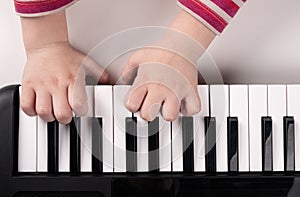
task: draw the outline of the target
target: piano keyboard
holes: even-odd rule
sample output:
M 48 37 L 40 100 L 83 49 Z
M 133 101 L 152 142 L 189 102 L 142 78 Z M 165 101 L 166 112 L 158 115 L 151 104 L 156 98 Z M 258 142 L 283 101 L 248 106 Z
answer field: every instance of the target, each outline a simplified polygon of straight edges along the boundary
M 25 197 L 42 196 L 87 196 L 91 197 L 156 196 L 182 197 L 191 196 L 247 196 L 252 197 L 299 196 L 300 189 L 299 162 L 299 137 L 298 124 L 300 117 L 297 102 L 300 98 L 300 85 L 229 85 L 199 86 L 202 104 L 201 112 L 191 117 L 180 116 L 175 122 L 166 122 L 159 116 L 151 122 L 144 121 L 136 114 L 129 113 L 123 105 L 123 98 L 129 86 L 105 86 L 87 87 L 90 109 L 86 117 L 74 117 L 70 125 L 61 125 L 56 122 L 48 123 L 37 117 L 28 117 L 19 109 L 19 85 L 11 85 L 0 89 L 0 174 L 0 196 L 21 196 Z
M 300 85 L 200 85 L 198 89 L 201 99 L 202 109 L 200 113 L 190 117 L 180 116 L 173 122 L 165 121 L 160 115 L 150 123 L 141 119 L 138 114 L 133 114 L 127 110 L 123 103 L 125 94 L 130 86 L 103 86 L 87 87 L 89 110 L 85 117 L 74 117 L 70 125 L 62 125 L 57 122 L 48 123 L 37 117 L 29 117 L 20 110 L 19 121 L 18 172 L 29 172 L 66 173 L 77 174 L 85 172 L 97 173 L 142 172 L 207 172 L 211 173 L 226 172 L 247 172 L 300 171 L 300 131 L 297 130 L 300 119 L 299 101 L 300 97 Z

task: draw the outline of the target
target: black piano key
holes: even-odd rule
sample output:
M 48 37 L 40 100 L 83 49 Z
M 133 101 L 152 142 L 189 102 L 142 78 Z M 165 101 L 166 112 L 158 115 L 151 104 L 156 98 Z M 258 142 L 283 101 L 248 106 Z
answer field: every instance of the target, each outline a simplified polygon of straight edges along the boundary
M 206 172 L 216 172 L 216 130 L 216 118 L 214 117 L 206 117 L 204 118 L 205 122 L 205 154 L 206 152 L 205 158 L 205 162 Z
M 56 121 L 51 122 L 47 123 L 48 141 L 48 173 L 58 173 L 59 169 L 59 123 Z
M 261 120 L 262 138 L 262 170 L 265 171 L 273 171 L 273 167 L 272 140 L 272 118 L 270 117 L 262 117 Z
M 159 119 L 157 116 L 154 120 L 148 123 L 148 147 L 149 155 L 148 161 L 149 167 L 149 171 L 153 173 L 159 171 Z
M 227 120 L 227 124 L 228 126 L 227 131 L 228 149 L 228 168 L 229 172 L 238 172 L 239 168 L 239 160 L 238 141 L 238 118 L 236 117 L 228 117 Z
M 294 131 L 295 126 L 294 117 L 289 117 L 287 116 L 283 118 L 284 136 L 284 170 L 287 171 L 295 171 L 295 129 Z
M 135 117 L 127 117 L 125 121 L 126 127 L 126 171 L 129 172 L 137 172 L 137 118 Z
M 74 117 L 71 122 L 70 125 L 70 171 L 72 174 L 76 174 L 80 172 L 81 169 L 80 164 L 81 160 L 80 159 L 80 149 L 81 151 L 80 144 L 80 135 L 81 121 L 80 117 Z
M 103 172 L 103 165 L 102 161 L 103 157 L 102 150 L 103 152 L 103 145 L 102 140 L 103 132 L 102 127 L 102 118 L 92 118 L 92 172 L 95 173 L 99 173 Z
M 194 172 L 194 135 L 193 128 L 194 130 L 193 121 L 193 117 L 182 117 L 182 131 L 183 149 L 183 171 L 186 172 Z

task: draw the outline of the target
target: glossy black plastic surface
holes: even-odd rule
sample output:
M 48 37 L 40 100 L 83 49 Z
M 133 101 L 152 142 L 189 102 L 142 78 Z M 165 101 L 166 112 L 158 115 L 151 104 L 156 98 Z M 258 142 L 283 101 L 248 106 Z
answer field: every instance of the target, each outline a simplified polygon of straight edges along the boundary
M 206 152 L 205 159 L 205 164 L 206 172 L 211 173 L 216 172 L 216 167 L 217 163 L 216 158 L 216 118 L 214 117 L 205 117 L 204 122 L 205 120 L 205 154 Z
M 103 133 L 102 118 L 92 118 L 92 172 L 95 173 L 99 173 L 103 172 L 103 166 L 102 162 L 103 156 L 102 152 L 103 150 Z
M 59 169 L 59 123 L 56 121 L 52 121 L 54 122 L 50 122 L 47 124 L 48 140 L 48 149 L 47 147 L 48 153 L 48 166 L 47 171 L 51 174 L 58 173 Z
M 78 174 L 80 171 L 81 167 L 80 163 L 81 163 L 80 155 L 81 151 L 80 133 L 81 133 L 80 128 L 81 130 L 81 119 L 78 117 L 74 117 L 71 122 L 70 125 L 70 170 L 73 175 Z
M 287 171 L 294 171 L 295 169 L 295 124 L 294 117 L 285 117 L 283 118 L 284 132 L 284 170 Z
M 270 117 L 262 117 L 261 120 L 262 138 L 262 170 L 265 171 L 273 171 L 273 155 L 272 136 L 272 118 Z
M 186 172 L 193 172 L 194 170 L 194 134 L 193 117 L 182 117 L 182 127 L 183 153 L 183 171 Z
M 125 121 L 126 129 L 126 171 L 129 172 L 137 172 L 137 118 L 135 117 L 127 117 Z
M 159 172 L 159 119 L 157 116 L 154 120 L 148 123 L 148 149 L 149 153 L 148 156 L 148 160 L 149 168 L 152 173 L 156 173 Z
M 228 171 L 231 172 L 238 172 L 239 168 L 239 160 L 238 135 L 238 118 L 236 117 L 228 117 L 227 120 L 228 129 L 227 130 L 227 134 L 228 152 Z

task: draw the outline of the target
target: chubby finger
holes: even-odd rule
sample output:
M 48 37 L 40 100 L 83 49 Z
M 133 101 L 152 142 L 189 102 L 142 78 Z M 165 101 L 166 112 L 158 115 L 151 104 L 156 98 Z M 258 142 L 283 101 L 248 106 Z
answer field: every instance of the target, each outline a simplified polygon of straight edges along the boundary
M 85 82 L 85 75 L 84 71 L 79 71 L 79 72 L 75 81 L 69 85 L 68 90 L 68 101 L 72 109 L 76 116 L 84 116 L 87 114 L 88 110 L 87 98 Z
M 147 121 L 151 121 L 159 114 L 162 104 L 162 103 L 164 100 L 165 99 L 160 92 L 153 90 L 148 90 L 148 94 L 147 94 L 141 107 L 140 114 L 141 118 Z
M 28 115 L 30 116 L 34 116 L 36 115 L 35 104 L 36 97 L 35 92 L 32 88 L 28 88 L 23 86 L 22 88 L 21 99 L 20 103 L 21 105 L 22 110 Z
M 53 110 L 55 118 L 61 123 L 64 124 L 69 124 L 72 118 L 72 111 L 70 106 L 68 102 L 67 88 L 63 88 L 65 89 L 59 89 L 52 95 L 53 105 Z
M 91 58 L 87 56 L 85 56 L 83 63 L 85 67 L 87 76 L 90 76 L 100 84 L 112 84 L 112 80 L 110 74 L 102 67 L 98 64 Z
M 132 86 L 127 93 L 125 97 L 125 105 L 128 109 L 130 111 L 133 113 L 137 112 L 140 108 L 147 94 L 147 89 L 145 85 L 143 85 L 139 87 Z
M 36 91 L 36 111 L 39 116 L 43 119 L 48 122 L 51 122 L 55 120 L 55 119 L 52 108 L 52 101 L 51 94 L 48 92 L 43 90 L 40 90 Z
M 199 97 L 197 92 L 197 94 L 191 94 L 186 97 L 183 101 L 181 105 L 181 111 L 184 115 L 189 116 L 197 114 L 201 109 L 201 102 Z
M 181 104 L 179 100 L 178 100 L 176 96 L 170 96 L 165 99 L 165 100 L 162 107 L 162 114 L 163 118 L 167 121 L 174 121 L 178 116 L 180 112 L 180 104 Z

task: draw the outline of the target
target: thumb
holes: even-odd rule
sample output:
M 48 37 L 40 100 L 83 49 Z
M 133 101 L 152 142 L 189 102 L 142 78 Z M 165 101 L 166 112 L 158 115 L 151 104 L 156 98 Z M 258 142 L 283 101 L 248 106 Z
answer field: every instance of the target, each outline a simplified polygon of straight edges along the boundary
M 96 63 L 93 59 L 88 56 L 85 56 L 83 62 L 83 66 L 84 64 L 85 70 L 87 75 L 92 77 L 98 84 L 112 84 L 112 79 L 109 73 L 102 67 Z
M 78 72 L 76 78 L 74 82 L 69 85 L 68 90 L 68 100 L 73 111 L 77 116 L 83 116 L 87 114 L 88 110 L 87 95 L 86 91 L 85 78 L 85 73 L 83 68 L 81 67 Z
M 130 85 L 133 83 L 135 76 L 136 78 L 138 68 L 139 66 L 138 61 L 136 61 L 136 54 L 133 54 L 129 59 L 127 63 L 122 70 L 121 75 L 122 83 L 125 84 Z

